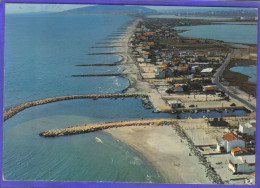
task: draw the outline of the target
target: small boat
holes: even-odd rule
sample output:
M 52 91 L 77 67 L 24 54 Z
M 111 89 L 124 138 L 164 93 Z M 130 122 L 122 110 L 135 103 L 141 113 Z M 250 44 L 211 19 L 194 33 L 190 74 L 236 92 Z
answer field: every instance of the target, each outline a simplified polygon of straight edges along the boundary
M 194 111 L 192 110 L 190 110 L 190 113 L 194 113 Z
M 154 113 L 160 113 L 160 111 L 156 109 L 155 109 L 151 112 Z
M 225 112 L 228 112 L 228 109 L 225 109 Z
M 181 119 L 181 118 L 178 114 L 176 117 L 177 119 Z
M 185 114 L 187 112 L 184 110 L 182 110 L 182 113 Z
M 212 110 L 208 109 L 207 108 L 207 112 L 210 112 Z
M 198 110 L 194 110 L 195 113 L 198 113 Z
M 100 138 L 96 137 L 95 138 L 96 142 L 103 144 L 103 142 Z

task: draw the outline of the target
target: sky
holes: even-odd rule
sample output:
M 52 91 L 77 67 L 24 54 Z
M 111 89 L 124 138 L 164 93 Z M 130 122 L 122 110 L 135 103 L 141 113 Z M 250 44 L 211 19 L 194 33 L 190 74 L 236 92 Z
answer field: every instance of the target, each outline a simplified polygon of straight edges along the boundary
M 90 5 L 68 4 L 33 4 L 19 3 L 21 4 L 15 3 L 7 3 L 5 12 L 8 14 L 15 14 L 28 13 L 47 12 L 59 12 L 71 9 L 89 6 L 92 6 Z M 194 7 L 173 6 L 172 6 L 145 6 L 145 7 L 153 9 L 160 11 L 169 10 L 180 10 L 194 9 Z M 196 10 L 205 11 L 205 10 L 210 11 L 211 8 L 207 7 L 196 7 Z M 214 8 L 214 10 L 222 10 L 225 8 Z

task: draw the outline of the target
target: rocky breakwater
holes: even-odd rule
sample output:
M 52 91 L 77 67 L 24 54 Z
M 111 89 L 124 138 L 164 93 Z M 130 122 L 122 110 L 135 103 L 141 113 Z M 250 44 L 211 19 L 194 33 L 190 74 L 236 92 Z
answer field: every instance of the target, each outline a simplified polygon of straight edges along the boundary
M 85 99 L 90 98 L 94 99 L 103 98 L 130 98 L 135 97 L 133 98 L 144 97 L 148 97 L 148 95 L 142 94 L 128 94 L 124 93 L 126 94 L 98 94 L 80 95 L 75 95 L 56 97 L 48 98 L 40 100 L 33 101 L 22 104 L 12 107 L 8 109 L 4 112 L 4 121 L 5 121 L 18 113 L 23 110 L 30 107 L 45 104 L 60 101 L 66 100 L 79 99 Z
M 157 126 L 168 125 L 171 123 L 176 122 L 176 120 L 170 119 L 155 119 L 151 120 L 145 120 L 125 121 L 119 121 L 100 123 L 88 124 L 71 126 L 66 128 L 49 130 L 42 132 L 39 135 L 43 137 L 54 137 L 70 135 L 76 134 L 80 134 L 92 132 L 106 129 L 113 128 L 129 126 Z

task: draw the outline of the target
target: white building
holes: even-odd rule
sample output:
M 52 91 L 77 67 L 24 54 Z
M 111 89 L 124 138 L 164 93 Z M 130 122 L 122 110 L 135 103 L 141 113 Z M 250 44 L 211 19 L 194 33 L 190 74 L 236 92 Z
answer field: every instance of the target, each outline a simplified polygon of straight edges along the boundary
M 255 135 L 256 131 L 256 122 L 255 120 L 251 120 L 251 121 L 244 124 L 240 124 L 239 127 L 239 132 L 249 135 Z
M 225 152 L 223 151 L 229 152 L 234 148 L 238 147 L 245 148 L 245 141 L 240 139 L 232 133 L 227 133 L 229 134 L 225 134 L 224 136 L 217 139 L 217 150 L 220 152 Z
M 214 68 L 206 68 L 201 71 L 201 75 L 205 76 L 209 76 L 212 75 L 213 69 Z
M 179 108 L 183 106 L 182 102 L 178 100 L 170 100 L 169 99 L 168 104 L 171 108 Z
M 234 157 L 230 158 L 228 168 L 234 173 L 250 173 L 255 172 L 255 155 L 246 155 L 242 156 Z

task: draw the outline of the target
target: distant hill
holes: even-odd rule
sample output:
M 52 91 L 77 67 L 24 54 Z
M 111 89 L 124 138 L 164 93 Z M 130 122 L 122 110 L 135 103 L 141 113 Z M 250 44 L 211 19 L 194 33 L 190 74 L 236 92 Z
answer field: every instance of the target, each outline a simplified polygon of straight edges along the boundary
M 155 14 L 158 12 L 155 10 L 151 9 L 141 6 L 137 6 L 115 5 L 94 5 L 96 6 L 91 6 L 73 9 L 72 9 L 65 11 L 59 13 L 64 14 L 115 14 L 140 15 Z

